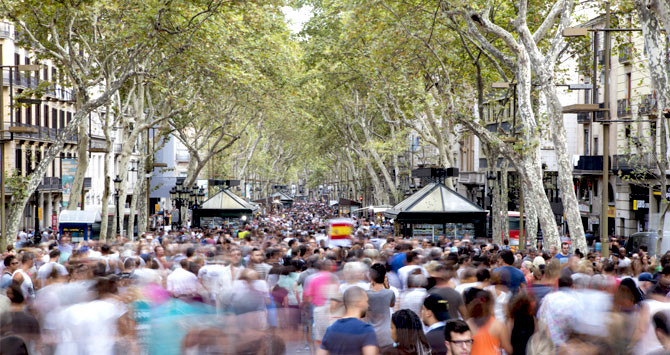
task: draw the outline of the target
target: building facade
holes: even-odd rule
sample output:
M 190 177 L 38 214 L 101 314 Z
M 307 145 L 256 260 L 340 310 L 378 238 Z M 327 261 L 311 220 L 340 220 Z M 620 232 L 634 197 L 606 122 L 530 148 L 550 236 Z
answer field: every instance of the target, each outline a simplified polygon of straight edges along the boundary
M 655 117 L 657 110 L 655 95 L 650 82 L 643 39 L 638 32 L 626 32 L 613 35 L 613 49 L 610 56 L 609 88 L 604 87 L 605 71 L 605 56 L 603 35 L 596 36 L 597 84 L 595 89 L 599 107 L 604 107 L 604 91 L 609 90 L 610 102 L 609 145 L 609 186 L 604 186 L 602 174 L 603 164 L 603 125 L 600 121 L 606 116 L 601 113 L 580 113 L 577 120 L 579 127 L 577 131 L 579 157 L 575 159 L 575 181 L 585 229 L 594 231 L 597 235 L 600 230 L 603 189 L 608 188 L 608 234 L 619 237 L 626 237 L 636 232 L 653 229 L 657 225 L 660 206 L 661 193 L 657 179 L 658 172 L 655 166 L 656 157 L 651 152 L 650 146 L 659 146 L 660 137 L 656 129 Z M 594 54 L 593 43 L 590 50 L 581 57 L 579 74 L 583 83 L 592 83 L 593 69 L 591 63 Z M 583 26 L 598 30 L 604 26 L 604 18 L 598 17 Z M 590 91 L 578 96 L 579 103 L 590 104 L 595 103 Z M 619 21 L 627 22 L 626 17 Z

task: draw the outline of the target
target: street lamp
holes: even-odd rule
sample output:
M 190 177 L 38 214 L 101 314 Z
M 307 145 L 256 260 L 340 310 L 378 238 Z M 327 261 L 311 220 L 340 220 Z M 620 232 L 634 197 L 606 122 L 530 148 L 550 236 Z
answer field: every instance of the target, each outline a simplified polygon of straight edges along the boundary
M 117 227 L 117 233 L 120 233 L 120 208 L 119 204 L 120 192 L 120 186 L 122 181 L 118 175 L 116 175 L 116 177 L 113 181 L 115 190 L 114 197 L 115 195 L 116 205 Z

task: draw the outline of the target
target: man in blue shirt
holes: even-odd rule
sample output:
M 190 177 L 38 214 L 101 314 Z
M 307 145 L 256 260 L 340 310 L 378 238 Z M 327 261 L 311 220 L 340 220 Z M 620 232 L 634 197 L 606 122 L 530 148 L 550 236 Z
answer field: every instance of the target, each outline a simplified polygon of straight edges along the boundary
M 504 272 L 509 274 L 510 284 L 510 290 L 513 294 L 517 293 L 522 285 L 525 287 L 526 283 L 525 276 L 523 272 L 513 266 L 515 260 L 513 252 L 509 250 L 504 250 L 500 252 L 500 257 L 504 265 L 493 270 L 494 273 L 500 272 Z
M 327 328 L 320 347 L 317 352 L 317 355 L 339 354 L 346 355 L 354 354 L 371 355 L 375 355 L 379 354 L 376 334 L 373 327 L 369 324 L 365 323 L 360 319 L 365 317 L 368 306 L 368 297 L 366 292 L 361 288 L 357 286 L 352 286 L 347 289 L 343 296 L 343 301 L 345 308 L 345 315 Z
M 570 246 L 569 242 L 565 241 L 563 241 L 561 245 L 561 252 L 556 255 L 555 257 L 559 260 L 561 265 L 562 265 L 568 262 L 571 256 L 570 250 Z

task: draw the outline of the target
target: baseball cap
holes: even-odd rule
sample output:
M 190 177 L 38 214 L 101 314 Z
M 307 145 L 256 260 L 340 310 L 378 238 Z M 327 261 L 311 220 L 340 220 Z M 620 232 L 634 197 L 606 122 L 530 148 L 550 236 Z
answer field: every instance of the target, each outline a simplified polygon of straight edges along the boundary
M 434 314 L 438 321 L 442 321 L 446 320 L 450 318 L 449 313 L 447 307 L 449 302 L 440 296 L 435 294 L 431 294 L 425 299 L 423 304 L 426 309 L 430 310 Z
M 654 279 L 652 274 L 647 272 L 642 272 L 638 277 L 638 279 L 640 282 L 645 281 L 656 283 L 656 282 Z

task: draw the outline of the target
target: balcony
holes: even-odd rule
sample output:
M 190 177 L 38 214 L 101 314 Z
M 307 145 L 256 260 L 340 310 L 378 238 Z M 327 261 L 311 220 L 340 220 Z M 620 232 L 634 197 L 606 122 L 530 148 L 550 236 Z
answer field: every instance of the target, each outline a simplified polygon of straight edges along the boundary
M 580 124 L 586 124 L 591 123 L 591 120 L 592 114 L 587 112 L 579 112 L 581 113 L 577 113 L 577 123 Z
M 61 180 L 61 178 L 57 177 L 44 177 L 38 187 L 39 192 L 40 191 L 58 191 L 62 189 Z
M 630 99 L 625 98 L 627 99 L 623 99 L 617 100 L 617 117 L 620 118 L 627 118 L 631 117 L 631 110 Z
M 13 139 L 35 140 L 48 142 L 52 142 L 59 136 L 60 130 L 54 128 L 50 128 L 36 125 L 20 123 L 14 123 L 11 125 L 14 127 L 20 127 L 33 128 L 37 131 L 34 133 L 13 133 Z M 12 134 L 4 132 L 3 137 L 9 139 Z
M 583 155 L 579 157 L 578 164 L 574 166 L 575 173 L 584 172 L 602 172 L 603 168 L 603 156 L 585 156 Z
M 645 171 L 654 170 L 656 169 L 654 157 L 650 154 L 636 154 L 632 155 L 626 154 L 624 155 L 613 155 L 612 160 L 612 170 L 614 171 L 631 172 L 636 171 L 644 174 Z
M 13 24 L 9 22 L 3 21 L 1 22 L 0 23 L 0 38 L 14 40 L 14 34 L 15 36 L 14 28 Z
M 657 111 L 657 102 L 655 94 L 642 95 L 639 105 L 639 115 L 644 115 L 649 116 L 656 115 Z
M 14 88 L 23 88 L 36 89 L 40 83 L 42 81 L 34 76 L 29 76 L 22 72 L 18 72 L 14 69 L 11 76 L 11 83 Z M 10 75 L 9 71 L 3 71 L 3 83 L 6 87 L 10 85 Z
M 623 43 L 619 48 L 619 54 L 618 59 L 619 63 L 624 64 L 631 64 L 633 59 L 633 43 Z
M 92 178 L 90 177 L 85 177 L 83 183 L 83 185 L 84 189 L 89 190 L 91 189 L 92 185 Z

